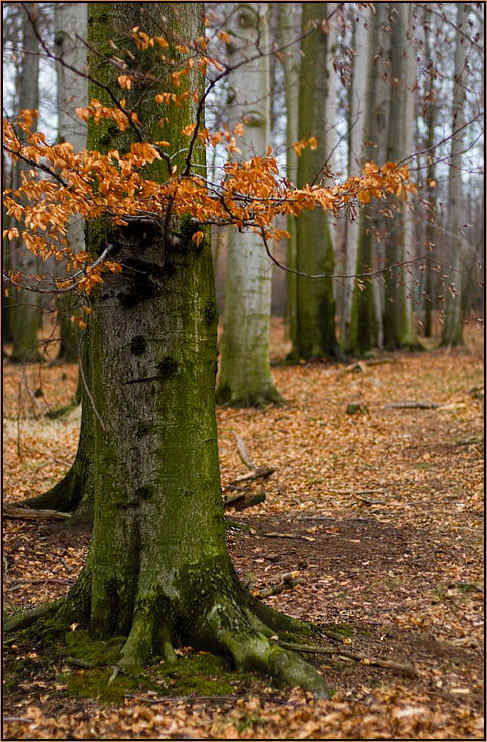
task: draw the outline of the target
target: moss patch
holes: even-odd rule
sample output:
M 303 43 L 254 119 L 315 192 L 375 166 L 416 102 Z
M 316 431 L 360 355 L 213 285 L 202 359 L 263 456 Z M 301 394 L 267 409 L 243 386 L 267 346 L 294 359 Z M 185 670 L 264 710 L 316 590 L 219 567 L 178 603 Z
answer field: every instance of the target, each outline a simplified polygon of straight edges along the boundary
M 71 659 L 94 666 L 81 669 L 74 668 L 68 672 L 63 673 L 59 680 L 66 685 L 68 694 L 92 698 L 104 704 L 120 704 L 127 693 L 137 691 L 142 693 L 148 690 L 155 691 L 162 696 L 225 696 L 246 691 L 257 683 L 262 683 L 262 679 L 256 675 L 230 670 L 223 658 L 208 653 L 192 654 L 179 659 L 175 662 L 162 661 L 158 664 L 152 665 L 140 672 L 120 673 L 110 680 L 124 641 L 124 637 L 117 637 L 108 641 L 92 640 L 85 631 L 77 631 L 66 634 L 67 653 Z
M 83 630 L 66 632 L 65 641 L 68 655 L 79 660 L 86 662 L 95 667 L 111 665 L 115 665 L 119 658 L 120 651 L 125 641 L 125 637 L 116 637 L 107 641 L 98 640 L 94 640 Z

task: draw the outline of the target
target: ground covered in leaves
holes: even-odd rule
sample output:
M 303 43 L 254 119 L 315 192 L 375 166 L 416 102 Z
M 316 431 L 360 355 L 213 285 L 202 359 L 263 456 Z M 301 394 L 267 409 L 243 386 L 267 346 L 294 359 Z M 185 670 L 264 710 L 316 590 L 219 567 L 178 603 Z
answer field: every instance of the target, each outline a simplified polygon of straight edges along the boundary
M 35 640 L 8 639 L 5 650 L 4 739 L 436 739 L 483 739 L 482 717 L 483 499 L 483 458 L 482 333 L 469 325 L 464 349 L 388 354 L 350 366 L 334 364 L 279 365 L 286 352 L 282 323 L 273 321 L 274 380 L 287 405 L 259 410 L 218 409 L 223 486 L 247 471 L 238 454 L 235 433 L 243 439 L 254 463 L 276 468 L 270 479 L 254 481 L 248 491 L 267 494 L 265 502 L 242 512 L 229 511 L 229 547 L 240 578 L 273 607 L 322 626 L 322 633 L 306 656 L 321 669 L 335 693 L 330 701 L 317 701 L 300 691 L 271 688 L 270 679 L 230 672 L 223 661 L 182 648 L 176 670 L 159 663 L 131 684 L 118 676 L 109 686 L 111 647 L 96 648 L 105 660 L 95 672 L 83 667 L 82 650 L 87 637 L 75 630 L 66 640 L 65 652 L 48 652 Z M 20 368 L 6 362 L 4 366 L 4 501 L 12 504 L 47 489 L 65 472 L 76 451 L 79 410 L 57 421 L 44 415 L 70 400 L 76 384 L 76 368 L 46 363 Z M 63 595 L 76 578 L 88 548 L 90 535 L 60 522 L 4 520 L 4 607 L 9 612 Z M 422 407 L 387 406 L 407 402 L 429 403 Z

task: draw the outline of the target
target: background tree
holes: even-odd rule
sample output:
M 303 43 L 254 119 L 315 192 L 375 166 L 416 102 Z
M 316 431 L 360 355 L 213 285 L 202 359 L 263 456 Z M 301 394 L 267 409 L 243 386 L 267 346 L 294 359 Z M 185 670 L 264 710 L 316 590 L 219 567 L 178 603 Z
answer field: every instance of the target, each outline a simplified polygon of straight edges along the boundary
M 394 214 L 388 225 L 385 246 L 385 300 L 383 312 L 384 340 L 385 347 L 390 348 L 400 347 L 413 348 L 417 345 L 416 335 L 412 313 L 412 302 L 409 273 L 403 264 L 397 269 L 390 270 L 392 265 L 410 260 L 413 256 L 412 235 L 412 215 L 405 202 L 394 209 Z M 408 41 L 412 40 L 411 3 L 390 3 L 391 38 L 390 55 L 391 80 L 387 160 L 398 161 L 412 152 L 412 129 L 413 125 L 412 88 L 414 81 L 414 51 Z
M 37 111 L 39 107 L 39 13 L 38 3 L 25 3 L 22 7 L 21 21 L 22 25 L 22 53 L 18 81 L 18 110 L 28 109 Z M 11 335 L 13 344 L 10 360 L 19 363 L 29 363 L 40 359 L 38 344 L 38 333 L 41 321 L 39 296 L 19 288 L 10 306 Z M 23 249 L 21 241 L 17 240 L 13 245 L 10 262 L 12 270 L 27 273 L 38 273 L 38 262 L 29 250 Z M 13 178 L 14 188 L 21 184 L 22 173 L 27 173 L 29 165 L 21 161 L 17 161 L 14 167 Z
M 451 266 L 448 278 L 448 290 L 446 296 L 445 319 L 442 334 L 442 344 L 455 346 L 463 343 L 462 270 L 464 263 L 464 238 L 462 232 L 464 206 L 462 176 L 462 152 L 465 147 L 464 125 L 465 121 L 465 83 L 464 79 L 467 53 L 467 44 L 463 34 L 467 24 L 470 10 L 467 3 L 457 3 L 456 34 L 453 79 L 452 122 L 452 131 L 448 181 L 448 202 L 447 243 L 449 247 L 449 259 Z
M 301 9 L 301 4 L 296 5 L 289 3 L 279 2 L 278 7 L 278 30 L 281 43 L 284 48 L 281 58 L 284 82 L 286 121 L 286 177 L 292 182 L 297 182 L 297 155 L 292 145 L 299 139 L 298 120 L 300 57 L 295 42 L 297 35 L 296 30 L 299 26 L 299 16 Z M 297 297 L 297 277 L 295 273 L 287 272 L 287 321 L 289 337 L 293 339 L 296 335 Z M 286 249 L 287 265 L 293 272 L 297 266 L 297 223 L 294 215 L 288 215 L 286 226 L 289 236 Z
M 374 161 L 376 143 L 378 139 L 377 122 L 377 68 L 376 61 L 380 16 L 377 11 L 373 12 L 369 10 L 366 18 L 358 20 L 355 29 L 353 86 L 351 92 L 351 99 L 350 174 L 355 175 L 361 171 L 365 163 Z M 346 280 L 344 298 L 343 344 L 345 351 L 355 354 L 362 354 L 377 345 L 377 331 L 372 281 L 351 278 Z M 360 208 L 355 221 L 349 222 L 347 226 L 347 274 L 351 276 L 365 274 L 373 269 L 373 249 L 374 245 L 373 224 L 374 211 L 364 204 Z
M 54 5 L 56 34 L 55 39 L 55 51 L 60 60 L 56 64 L 57 87 L 58 141 L 72 143 L 77 152 L 86 147 L 86 124 L 75 115 L 75 108 L 87 105 L 87 81 L 85 76 L 79 73 L 86 67 L 87 57 L 86 46 L 82 40 L 87 38 L 87 3 L 59 2 Z M 77 362 L 79 355 L 79 327 L 71 318 L 77 311 L 74 299 L 71 295 L 67 294 L 57 299 L 60 341 L 57 360 L 67 362 Z M 80 252 L 84 249 L 84 221 L 78 218 L 73 218 L 68 227 L 68 240 L 71 248 Z
M 327 36 L 324 24 L 329 9 L 327 3 L 307 3 L 302 6 L 302 31 L 303 35 L 299 93 L 299 141 L 315 137 L 315 146 L 303 149 L 298 161 L 298 186 L 311 185 L 321 182 L 328 155 L 326 140 L 326 103 L 328 87 L 327 77 L 323 73 L 327 65 Z M 335 306 L 332 278 L 314 280 L 298 275 L 296 282 L 297 309 L 296 314 L 296 328 L 290 357 L 308 359 L 335 355 L 337 348 L 335 329 Z M 327 216 L 322 210 L 317 208 L 297 222 L 297 270 L 309 274 L 333 274 L 334 257 Z M 315 32 L 306 34 L 313 25 Z
M 223 335 L 221 347 L 221 363 L 217 393 L 217 402 L 237 406 L 258 406 L 281 401 L 271 377 L 269 354 L 269 332 L 271 297 L 271 262 L 263 249 L 260 234 L 250 231 L 232 235 L 228 244 Z M 229 76 L 228 103 L 229 124 L 231 128 L 243 121 L 245 127 L 238 145 L 241 159 L 249 159 L 252 155 L 265 153 L 269 144 L 270 124 L 270 87 L 269 58 L 261 53 L 270 51 L 268 3 L 233 5 L 233 11 L 229 17 L 231 40 L 228 46 L 228 62 L 236 70 Z

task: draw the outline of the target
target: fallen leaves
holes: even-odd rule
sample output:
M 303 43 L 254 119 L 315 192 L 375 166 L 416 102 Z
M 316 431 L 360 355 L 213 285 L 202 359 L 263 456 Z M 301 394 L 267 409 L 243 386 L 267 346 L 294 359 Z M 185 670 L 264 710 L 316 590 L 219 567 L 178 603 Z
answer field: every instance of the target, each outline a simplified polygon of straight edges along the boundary
M 198 738 L 203 739 L 401 739 L 482 738 L 482 547 L 483 525 L 482 399 L 469 393 L 482 380 L 481 340 L 469 335 L 469 346 L 450 353 L 394 354 L 394 363 L 376 364 L 338 378 L 338 364 L 315 364 L 274 368 L 275 383 L 288 402 L 285 407 L 260 410 L 218 409 L 222 481 L 225 486 L 243 473 L 234 433 L 243 437 L 253 460 L 271 463 L 275 471 L 266 481 L 267 500 L 237 516 L 250 530 L 232 529 L 229 538 L 233 560 L 240 577 L 259 593 L 284 583 L 287 588 L 264 599 L 270 606 L 306 620 L 353 626 L 353 634 L 335 640 L 336 654 L 321 658 L 321 668 L 338 691 L 331 701 L 317 701 L 298 690 L 270 691 L 264 679 L 256 695 L 224 698 L 163 699 L 160 693 L 139 694 L 117 707 L 103 707 L 95 700 L 68 698 L 65 685 L 40 666 L 35 649 L 10 644 L 6 650 L 27 663 L 20 688 L 5 694 L 5 738 L 20 739 Z M 12 503 L 50 487 L 62 476 L 76 450 L 79 416 L 60 421 L 42 417 L 43 411 L 69 402 L 76 384 L 75 367 L 44 365 L 20 368 L 5 362 L 4 490 Z M 4 566 L 7 610 L 61 596 L 79 573 L 88 548 L 89 533 L 69 531 L 62 523 L 5 521 Z M 382 409 L 385 403 L 410 399 L 430 399 L 449 408 L 441 417 L 438 409 Z M 413 680 L 398 675 L 392 667 L 375 667 L 369 660 L 413 665 L 418 674 Z M 273 352 L 282 358 L 286 352 L 282 324 L 273 320 Z M 344 407 L 350 398 L 368 404 L 369 415 L 347 416 Z M 20 452 L 18 456 L 18 387 L 21 383 Z M 361 663 L 345 655 L 363 656 Z M 32 396 L 41 387 L 44 396 Z

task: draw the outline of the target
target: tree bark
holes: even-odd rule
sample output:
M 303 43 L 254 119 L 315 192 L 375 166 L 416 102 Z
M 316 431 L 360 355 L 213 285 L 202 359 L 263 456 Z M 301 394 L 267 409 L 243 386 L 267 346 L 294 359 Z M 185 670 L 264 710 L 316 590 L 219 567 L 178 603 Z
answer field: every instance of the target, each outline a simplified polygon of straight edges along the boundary
M 413 248 L 412 219 L 408 204 L 402 201 L 391 200 L 391 206 L 395 213 L 388 225 L 385 248 L 385 301 L 383 318 L 385 347 L 389 349 L 398 348 L 418 348 L 416 333 L 412 313 L 411 280 L 407 269 L 403 266 L 391 269 L 392 264 L 409 260 L 412 256 Z M 413 124 L 411 103 L 414 72 L 414 49 L 411 44 L 406 44 L 407 37 L 411 35 L 411 7 L 409 3 L 391 3 L 391 48 L 390 52 L 391 72 L 390 104 L 387 159 L 396 162 L 412 153 L 412 128 Z
M 328 4 L 319 2 L 305 2 L 302 11 L 302 29 L 304 33 L 312 23 L 316 25 L 316 30 L 303 38 L 299 96 L 299 140 L 315 136 L 318 144 L 316 150 L 304 149 L 298 161 L 298 186 L 321 182 L 323 169 L 328 156 L 325 131 L 326 122 L 325 117 L 328 82 L 323 72 L 327 64 L 327 37 L 319 27 L 328 12 Z M 336 355 L 337 345 L 335 330 L 335 304 L 332 278 L 314 279 L 297 276 L 296 287 L 297 297 L 296 334 L 289 359 L 310 359 Z M 311 274 L 323 273 L 332 274 L 334 269 L 334 256 L 327 216 L 322 209 L 318 208 L 301 216 L 297 221 L 297 267 L 300 272 Z
M 461 233 L 463 204 L 462 183 L 462 151 L 464 147 L 464 131 L 452 136 L 449 162 L 447 242 L 449 246 L 449 259 L 450 267 L 446 297 L 445 321 L 443 327 L 441 343 L 445 345 L 457 346 L 463 344 L 462 278 L 461 271 L 464 258 L 463 238 Z M 452 132 L 462 127 L 465 122 L 465 101 L 466 95 L 464 77 L 466 64 L 467 44 L 460 31 L 467 27 L 468 17 L 470 11 L 466 3 L 457 3 L 457 28 L 455 52 L 452 114 Z
M 259 406 L 282 401 L 273 383 L 270 368 L 269 349 L 272 263 L 266 253 L 260 236 L 250 230 L 242 233 L 235 233 L 230 237 L 227 254 L 224 322 L 217 402 L 234 406 Z M 237 123 L 244 120 L 245 131 L 238 144 L 243 159 L 266 154 L 269 138 L 270 116 L 270 83 L 268 58 L 260 57 L 239 67 L 229 78 L 228 108 L 230 129 Z M 228 47 L 228 61 L 231 66 L 255 55 L 258 50 L 269 50 L 268 4 L 235 4 L 230 27 L 235 41 Z
M 297 182 L 297 157 L 291 145 L 298 140 L 299 82 L 300 58 L 298 44 L 284 49 L 281 62 L 283 67 L 286 113 L 286 176 L 290 182 Z M 278 6 L 278 27 L 281 46 L 288 46 L 296 37 L 296 16 L 300 6 L 282 2 Z M 293 272 L 287 272 L 287 327 L 290 338 L 293 342 L 296 335 L 297 296 L 297 277 Z M 287 244 L 287 267 L 292 270 L 296 270 L 297 243 L 297 219 L 292 215 L 287 215 L 287 230 L 290 235 Z
M 11 306 L 11 327 L 13 346 L 10 361 L 17 363 L 30 363 L 40 360 L 41 356 L 38 347 L 38 332 L 41 322 L 41 309 L 37 294 L 20 288 L 15 293 Z M 18 109 L 39 109 L 39 90 L 38 86 L 39 68 L 39 42 L 35 31 L 39 23 L 39 8 L 37 3 L 24 3 L 22 10 L 22 57 L 19 81 Z M 22 241 L 18 238 L 11 242 L 11 270 L 26 273 L 37 273 L 37 260 L 34 255 L 22 246 Z M 21 180 L 21 172 L 29 169 L 29 165 L 19 161 L 12 165 L 15 169 L 14 180 L 14 188 L 19 187 Z M 37 129 L 34 124 L 31 130 Z
M 379 29 L 377 13 L 369 12 L 365 20 L 359 19 L 355 31 L 354 66 L 351 120 L 352 127 L 351 142 L 350 175 L 360 175 L 365 162 L 375 160 L 375 144 L 377 140 L 376 113 L 377 66 L 375 62 Z M 368 280 L 359 280 L 352 278 L 346 281 L 344 311 L 344 348 L 346 352 L 357 355 L 362 355 L 377 344 L 377 332 L 372 281 Z M 364 273 L 372 270 L 374 241 L 372 231 L 374 224 L 374 211 L 365 205 L 359 208 L 357 220 L 347 225 L 347 274 L 351 275 Z
M 58 134 L 58 142 L 70 142 L 76 151 L 82 150 L 86 145 L 86 124 L 75 115 L 75 108 L 87 105 L 87 96 L 88 88 L 86 78 L 70 70 L 61 62 L 56 62 L 57 88 Z M 67 64 L 81 71 L 87 66 L 87 51 L 84 42 L 87 38 L 87 3 L 59 2 L 54 6 L 56 32 L 55 41 L 56 54 Z M 80 334 L 78 325 L 70 318 L 78 313 L 75 297 L 70 294 L 62 294 L 56 299 L 60 337 L 60 344 L 57 360 L 69 363 L 79 362 L 78 349 Z M 84 250 L 84 221 L 79 217 L 73 217 L 68 224 L 67 238 L 70 249 L 79 252 Z
M 118 664 L 127 671 L 146 663 L 157 653 L 174 660 L 174 643 L 228 654 L 238 667 L 258 669 L 289 685 L 297 685 L 326 697 L 323 678 L 299 656 L 277 646 L 271 639 L 278 628 L 295 629 L 301 623 L 276 613 L 249 595 L 240 584 L 227 553 L 219 473 L 214 393 L 217 325 L 210 244 L 207 239 L 197 248 L 191 239 L 193 225 L 189 218 L 173 219 L 172 232 L 179 242 L 167 241 L 156 223 L 151 231 L 136 226 L 115 227 L 97 222 L 89 224 L 86 238 L 93 255 L 98 254 L 107 235 L 125 271 L 109 275 L 94 296 L 90 327 L 90 386 L 96 405 L 94 425 L 94 455 L 95 516 L 92 543 L 82 574 L 65 599 L 54 607 L 57 621 L 69 625 L 73 620 L 99 638 L 127 636 Z M 108 40 L 137 25 L 151 36 L 167 29 L 192 39 L 203 33 L 198 3 L 151 3 L 149 15 L 146 3 L 95 3 L 89 5 L 90 45 L 102 55 L 109 51 Z M 177 110 L 181 120 L 161 122 L 159 109 L 152 103 L 154 88 L 135 83 L 127 98 L 128 106 L 138 100 L 139 119 L 145 122 L 147 138 L 171 140 L 175 151 L 181 150 L 180 125 L 193 119 L 195 105 L 191 97 Z M 108 140 L 106 127 L 89 125 L 89 142 L 109 145 L 129 147 L 131 130 Z M 17 630 L 31 621 L 32 611 L 10 621 Z M 201 80 L 195 71 L 186 83 L 201 94 Z M 141 52 L 126 38 L 125 42 L 137 61 Z M 155 169 L 151 177 L 162 179 L 164 171 Z M 110 83 L 111 65 L 103 69 Z

